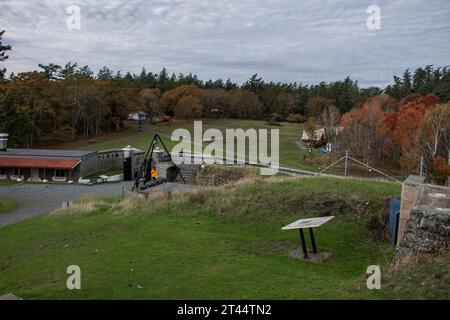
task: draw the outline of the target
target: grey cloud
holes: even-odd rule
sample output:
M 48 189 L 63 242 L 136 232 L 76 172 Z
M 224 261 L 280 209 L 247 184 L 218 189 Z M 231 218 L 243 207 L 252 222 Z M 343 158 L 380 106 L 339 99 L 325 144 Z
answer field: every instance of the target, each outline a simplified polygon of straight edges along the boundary
M 251 74 L 258 73 L 268 81 L 294 81 L 306 83 L 337 80 L 349 75 L 363 85 L 384 85 L 405 68 L 413 68 L 430 64 L 443 66 L 449 64 L 450 43 L 447 39 L 450 29 L 450 3 L 446 0 L 376 1 L 381 8 L 382 30 L 371 31 L 366 28 L 366 8 L 375 1 L 252 0 L 245 1 L 231 0 L 166 0 L 147 1 L 141 0 L 103 0 L 99 1 L 79 0 L 38 0 L 34 1 L 2 0 L 0 14 L 0 29 L 6 29 L 5 40 L 14 46 L 6 65 L 9 71 L 18 72 L 37 68 L 38 63 L 77 61 L 83 65 L 88 64 L 95 70 L 107 65 L 116 70 L 139 72 L 142 67 L 157 73 L 164 65 L 171 72 L 196 73 L 202 78 L 230 78 L 239 82 L 245 81 Z M 79 32 L 66 29 L 66 7 L 75 3 L 81 7 L 82 28 Z

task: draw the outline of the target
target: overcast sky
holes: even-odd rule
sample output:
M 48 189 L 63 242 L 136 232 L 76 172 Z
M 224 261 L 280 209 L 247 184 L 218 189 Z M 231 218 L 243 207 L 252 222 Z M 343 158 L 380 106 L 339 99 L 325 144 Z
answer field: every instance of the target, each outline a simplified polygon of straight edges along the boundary
M 428 65 L 443 66 L 450 64 L 450 0 L 395 0 L 390 1 L 308 0 L 172 0 L 147 1 L 141 0 L 32 0 L 0 0 L 0 30 L 5 28 L 4 42 L 14 46 L 6 65 L 10 73 L 37 69 L 38 62 L 63 64 L 68 61 L 75 61 L 82 65 L 89 64 L 95 72 L 105 64 L 112 69 L 139 73 L 143 66 L 149 71 L 158 72 L 165 66 L 170 73 L 194 73 L 203 79 L 230 78 L 240 84 L 255 72 L 268 81 L 315 83 L 342 79 L 348 75 L 365 87 L 372 85 L 383 86 L 392 81 L 392 75 L 402 73 L 404 69 Z M 370 15 L 365 11 L 373 3 L 381 8 L 381 30 L 369 30 L 366 23 Z M 81 10 L 81 30 L 67 28 L 67 7 L 76 4 Z

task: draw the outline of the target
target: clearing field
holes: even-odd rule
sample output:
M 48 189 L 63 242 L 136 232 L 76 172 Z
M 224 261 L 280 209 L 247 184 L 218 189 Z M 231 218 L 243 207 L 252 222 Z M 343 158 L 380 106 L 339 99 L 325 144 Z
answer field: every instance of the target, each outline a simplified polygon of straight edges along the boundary
M 154 131 L 167 136 L 162 136 L 163 141 L 169 149 L 179 142 L 171 142 L 169 137 L 175 129 L 182 128 L 189 130 L 193 136 L 193 121 L 175 121 L 173 122 L 165 122 L 153 125 L 147 124 L 143 133 L 138 133 L 137 126 L 133 125 L 121 132 L 100 136 L 93 139 L 81 139 L 71 142 L 46 147 L 61 149 L 66 149 L 105 150 L 119 148 L 129 145 L 144 150 L 148 148 Z M 299 148 L 294 142 L 300 140 L 303 129 L 303 124 L 291 123 L 283 122 L 278 125 L 271 125 L 264 121 L 221 119 L 203 119 L 203 131 L 213 127 L 221 130 L 224 135 L 226 129 L 236 129 L 240 128 L 246 130 L 250 128 L 257 129 L 279 129 L 280 135 L 280 163 L 284 165 L 302 169 L 317 171 L 319 167 L 303 160 L 306 158 L 310 159 L 312 155 L 306 151 Z M 318 152 L 316 150 L 312 156 L 317 156 Z
M 421 274 L 428 274 L 429 268 L 421 272 L 406 284 L 395 282 L 396 278 L 382 283 L 382 290 L 367 290 L 365 274 L 368 265 L 380 265 L 385 275 L 394 252 L 386 239 L 376 239 L 378 231 L 367 227 L 372 216 L 380 217 L 386 199 L 400 194 L 400 184 L 324 178 L 273 178 L 202 191 L 184 193 L 168 198 L 163 194 L 147 200 L 107 200 L 83 201 L 68 211 L 61 211 L 2 228 L 0 235 L 0 295 L 11 292 L 27 299 L 82 299 L 86 298 L 103 299 L 308 299 L 407 298 L 448 297 L 448 277 L 443 288 L 421 284 Z M 334 220 L 316 231 L 316 239 L 320 250 L 331 252 L 331 257 L 319 264 L 295 259 L 289 256 L 289 251 L 299 247 L 298 233 L 279 230 L 282 226 L 298 218 L 330 214 L 337 215 Z M 82 273 L 82 290 L 69 291 L 66 287 L 66 268 L 70 265 L 79 265 Z M 435 266 L 440 277 L 447 275 L 445 267 Z

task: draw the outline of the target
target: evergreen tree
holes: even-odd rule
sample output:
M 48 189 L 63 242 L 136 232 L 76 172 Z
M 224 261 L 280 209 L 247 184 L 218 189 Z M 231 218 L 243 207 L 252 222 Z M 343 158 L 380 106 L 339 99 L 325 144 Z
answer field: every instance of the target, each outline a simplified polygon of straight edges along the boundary
M 97 75 L 97 79 L 102 80 L 112 80 L 113 78 L 113 71 L 108 68 L 108 67 L 105 66 L 101 69 L 100 69 Z
M 76 72 L 79 76 L 88 78 L 92 78 L 94 73 L 93 72 L 88 65 L 87 65 L 78 69 Z
M 11 50 L 12 49 L 11 46 L 2 44 L 2 38 L 5 31 L 3 30 L 4 31 L 0 31 L 0 62 L 4 62 L 5 61 L 10 57 L 6 55 L 6 52 Z M 0 64 L 0 80 L 4 79 L 4 77 L 6 73 L 6 68 L 2 68 Z
M 47 78 L 51 80 L 56 80 L 60 78 L 58 76 L 62 68 L 61 67 L 61 66 L 51 63 L 50 63 L 47 65 L 40 64 L 38 65 L 42 70 L 43 68 L 43 72 L 47 77 Z
M 60 69 L 58 73 L 58 78 L 65 79 L 66 79 L 75 74 L 77 69 L 78 64 L 76 63 L 74 63 L 68 62 L 65 66 Z

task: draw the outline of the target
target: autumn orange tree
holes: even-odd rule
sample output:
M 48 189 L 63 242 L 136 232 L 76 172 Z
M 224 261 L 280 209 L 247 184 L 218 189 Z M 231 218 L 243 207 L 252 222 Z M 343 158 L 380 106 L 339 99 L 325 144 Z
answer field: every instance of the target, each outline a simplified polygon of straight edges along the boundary
M 417 102 L 409 102 L 401 107 L 398 113 L 397 125 L 393 133 L 393 140 L 402 148 L 402 154 L 399 160 L 401 167 L 410 171 L 417 170 L 422 156 L 420 149 L 420 140 L 423 120 L 425 113 L 425 105 Z
M 355 156 L 367 162 L 378 161 L 387 158 L 394 161 L 398 161 L 399 165 L 406 171 L 412 173 L 417 173 L 420 162 L 424 160 L 425 174 L 430 178 L 435 175 L 437 170 L 441 173 L 445 172 L 441 157 L 445 159 L 448 155 L 450 136 L 450 104 L 439 104 L 439 97 L 431 94 L 424 96 L 413 94 L 408 96 L 399 103 L 399 108 L 394 104 L 389 104 L 393 107 L 383 106 L 383 101 L 388 101 L 377 97 L 371 98 L 359 108 L 354 109 L 343 115 L 341 122 L 344 130 L 340 137 L 340 147 L 351 152 Z
M 438 183 L 443 184 L 448 181 L 448 180 L 450 176 L 450 165 L 446 159 L 442 156 L 439 155 L 434 159 L 433 164 L 432 177 L 434 181 Z
M 163 112 L 169 115 L 174 115 L 175 111 L 175 108 L 183 97 L 191 96 L 196 98 L 196 102 L 200 104 L 203 110 L 204 98 L 202 90 L 194 86 L 190 85 L 183 85 L 173 89 L 165 92 L 161 97 L 160 103 Z M 191 103 L 194 99 L 190 99 Z
M 216 118 L 226 116 L 225 111 L 229 109 L 229 95 L 227 91 L 223 89 L 204 89 L 203 94 L 205 103 L 204 104 L 204 111 L 203 113 L 205 117 Z
M 162 114 L 162 112 L 160 104 L 160 99 L 161 93 L 159 89 L 157 89 L 145 88 L 140 91 L 139 96 L 141 100 L 142 111 L 144 111 L 152 121 L 156 117 Z
M 244 90 L 234 90 L 229 93 L 229 101 L 228 110 L 226 110 L 227 115 L 232 118 L 249 119 L 257 119 L 261 116 L 262 112 L 262 105 L 256 94 L 250 91 Z
M 174 109 L 174 115 L 179 118 L 188 119 L 201 118 L 203 113 L 203 106 L 201 100 L 194 96 L 190 95 L 188 96 L 184 96 L 179 99 Z
M 381 123 L 384 114 L 382 110 L 380 101 L 377 99 L 370 99 L 359 108 L 355 108 L 342 116 L 341 123 L 344 129 L 339 138 L 339 147 L 344 151 L 349 151 L 351 155 L 362 160 L 366 163 L 374 163 L 381 153 L 379 137 L 378 133 Z
M 438 155 L 445 150 L 448 145 L 447 140 L 448 133 L 450 129 L 450 103 L 445 104 L 437 104 L 429 107 L 426 111 L 422 122 L 422 126 L 420 132 L 420 151 L 430 167 Z

